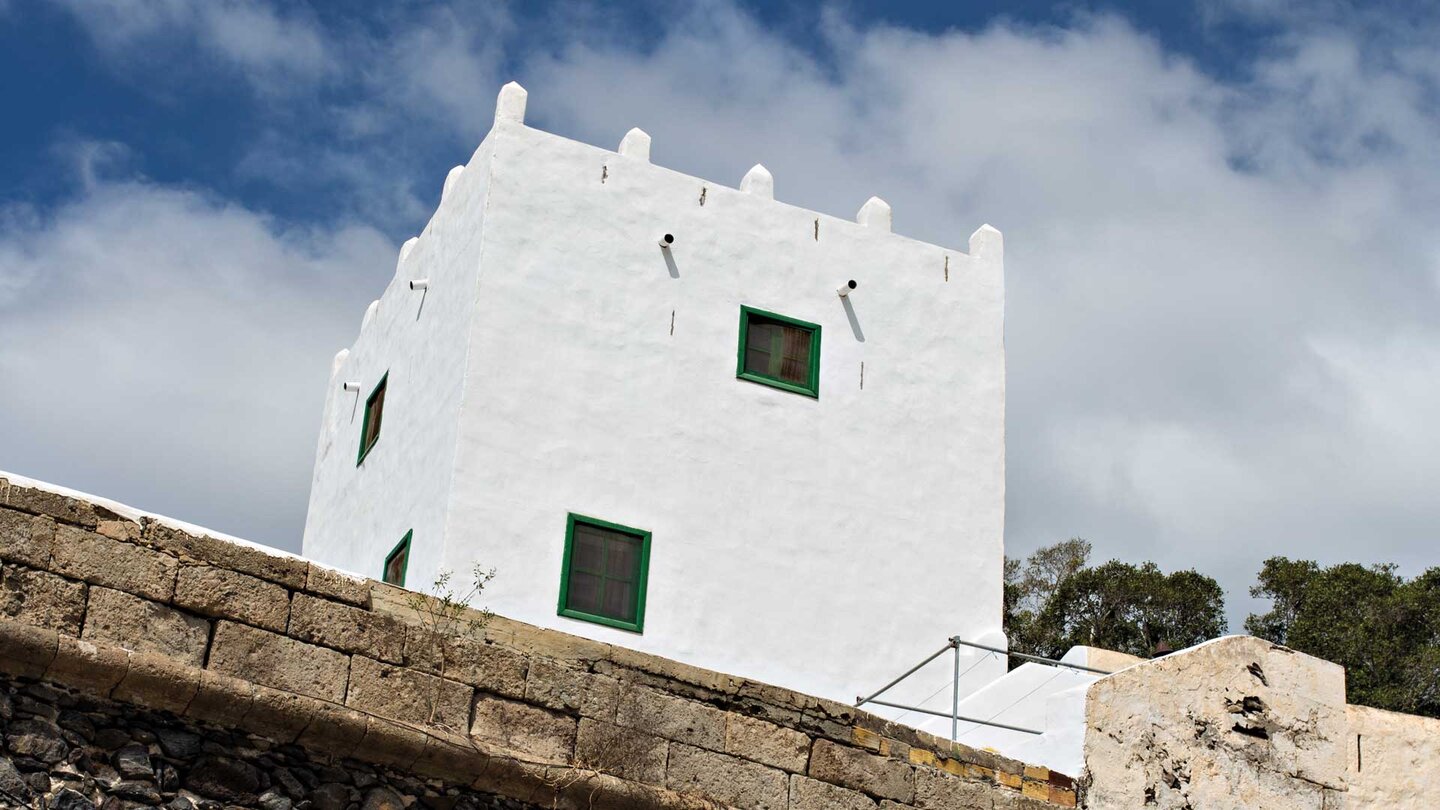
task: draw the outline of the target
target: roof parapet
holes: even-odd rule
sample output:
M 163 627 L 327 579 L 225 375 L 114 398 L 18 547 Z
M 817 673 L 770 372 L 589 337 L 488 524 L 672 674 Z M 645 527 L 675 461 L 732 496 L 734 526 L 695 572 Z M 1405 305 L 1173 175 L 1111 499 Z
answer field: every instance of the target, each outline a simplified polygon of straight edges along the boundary
M 457 165 L 448 172 L 442 187 L 442 193 L 441 202 L 443 203 L 453 187 L 457 183 L 465 168 L 463 165 Z
M 1003 256 L 1003 236 L 999 230 L 988 224 L 984 224 L 969 237 L 969 246 L 968 251 L 971 256 L 998 259 Z
M 772 174 L 761 164 L 756 164 L 744 176 L 739 187 L 739 191 L 774 200 L 774 182 Z
M 887 202 L 873 195 L 859 210 L 856 220 L 860 225 L 889 233 L 892 229 L 892 211 Z
M 618 154 L 648 162 L 650 161 L 651 136 L 640 128 L 632 128 L 623 137 L 618 148 Z
M 503 120 L 523 124 L 524 122 L 528 95 L 526 90 L 516 82 L 512 81 L 502 87 L 497 98 L 495 114 L 495 124 Z

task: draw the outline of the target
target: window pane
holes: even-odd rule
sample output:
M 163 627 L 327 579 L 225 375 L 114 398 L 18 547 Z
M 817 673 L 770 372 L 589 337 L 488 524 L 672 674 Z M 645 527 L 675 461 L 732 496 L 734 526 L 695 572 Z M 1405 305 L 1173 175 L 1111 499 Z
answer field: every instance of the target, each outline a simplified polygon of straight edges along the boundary
M 609 544 L 606 569 L 607 578 L 624 582 L 633 582 L 638 565 L 639 557 L 639 542 L 633 538 L 616 534 L 611 540 Z
M 748 323 L 747 344 L 747 349 L 760 350 L 768 353 L 772 350 L 772 346 L 781 327 L 777 324 L 761 321 L 752 317 Z
M 367 402 L 364 444 L 367 448 L 377 439 L 380 431 L 386 387 L 384 384 L 374 393 L 372 398 Z
M 403 585 L 403 578 L 408 556 L 408 545 L 396 553 L 387 561 L 383 579 L 387 584 Z
M 770 375 L 771 355 L 767 352 L 762 351 L 755 349 L 748 349 L 746 353 L 746 360 L 745 371 L 752 373 Z
M 574 543 L 572 551 L 572 570 L 600 574 L 604 573 L 604 541 L 602 536 L 597 532 L 589 527 L 577 524 L 574 531 Z
M 614 581 L 607 581 L 604 593 L 604 604 L 603 615 L 625 621 L 634 621 L 634 588 L 633 584 Z
M 781 366 L 779 376 L 787 381 L 804 384 L 809 382 L 809 371 L 811 331 L 796 327 L 784 327 L 783 340 L 783 362 Z
M 810 381 L 810 357 L 813 334 L 810 329 L 767 321 L 759 316 L 751 316 L 748 322 L 744 371 L 778 379 L 801 385 L 807 385 Z
M 576 572 L 572 572 L 569 581 L 567 599 L 567 608 L 594 614 L 602 614 L 601 597 L 601 578 L 594 575 Z

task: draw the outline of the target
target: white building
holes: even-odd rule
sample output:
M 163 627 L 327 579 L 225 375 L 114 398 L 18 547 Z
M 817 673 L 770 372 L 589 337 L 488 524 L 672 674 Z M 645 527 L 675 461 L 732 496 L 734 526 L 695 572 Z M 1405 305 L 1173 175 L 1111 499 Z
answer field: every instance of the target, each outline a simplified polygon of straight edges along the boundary
M 422 234 L 404 245 L 390 286 L 366 311 L 356 343 L 336 356 L 318 446 L 303 553 L 322 562 L 425 590 L 441 568 L 464 573 L 477 561 L 498 571 L 482 602 L 501 615 L 848 702 L 878 687 L 955 635 L 1001 646 L 1005 458 L 1002 240 L 999 231 L 981 226 L 961 252 L 893 235 L 888 205 L 871 198 L 854 223 L 775 201 L 770 174 L 758 165 L 733 189 L 650 164 L 648 135 L 632 129 L 615 153 L 524 126 L 525 90 L 512 83 L 500 92 L 494 126 L 467 165 L 450 171 L 438 210 Z M 1004 673 L 1001 657 L 965 653 L 965 692 Z M 891 694 L 899 702 L 918 702 L 937 685 L 914 683 Z

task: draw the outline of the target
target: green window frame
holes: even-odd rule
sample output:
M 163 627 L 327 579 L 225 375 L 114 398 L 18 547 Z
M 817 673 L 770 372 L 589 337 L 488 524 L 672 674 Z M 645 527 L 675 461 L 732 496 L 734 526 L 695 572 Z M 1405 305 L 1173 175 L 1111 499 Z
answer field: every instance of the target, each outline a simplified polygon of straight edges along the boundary
M 821 336 L 821 325 L 815 324 L 743 305 L 740 314 L 739 339 L 737 354 L 737 378 L 765 385 L 814 398 L 818 397 Z M 810 341 L 805 378 L 803 382 L 782 378 L 777 367 L 784 362 L 783 351 L 783 332 L 775 331 L 767 353 L 770 359 L 770 369 L 766 372 L 747 369 L 747 355 L 752 324 L 767 324 L 801 329 L 810 333 Z
M 558 615 L 639 633 L 643 631 L 651 540 L 651 532 L 573 513 L 568 513 L 558 606 Z M 576 550 L 577 527 L 583 532 L 585 527 L 596 529 L 600 533 L 589 532 L 589 542 L 599 541 L 601 556 L 598 567 L 584 571 L 581 566 L 588 564 Z M 572 600 L 572 588 L 582 577 L 597 583 L 599 608 L 584 609 L 571 603 L 579 601 L 580 589 L 575 587 L 576 600 Z M 632 562 L 621 570 L 610 566 L 611 556 L 615 549 L 611 542 L 624 543 L 628 540 L 635 545 Z M 630 586 L 630 597 L 621 610 L 605 611 L 607 587 Z
M 404 587 L 408 568 L 410 549 L 413 533 L 413 529 L 408 531 L 401 540 L 386 556 L 382 566 L 381 581 L 399 587 Z M 390 579 L 392 564 L 398 557 L 400 561 L 398 581 Z
M 382 377 L 365 401 L 358 455 L 356 463 L 358 467 L 378 441 L 383 421 L 384 403 L 388 380 L 388 370 Z M 371 430 L 372 426 L 373 418 L 373 435 Z

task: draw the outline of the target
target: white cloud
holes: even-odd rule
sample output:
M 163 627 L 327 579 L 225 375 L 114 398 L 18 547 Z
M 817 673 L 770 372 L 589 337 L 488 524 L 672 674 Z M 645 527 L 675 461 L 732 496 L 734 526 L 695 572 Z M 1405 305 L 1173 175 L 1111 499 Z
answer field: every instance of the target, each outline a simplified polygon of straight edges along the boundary
M 0 379 L 7 380 L 0 404 L 0 468 L 50 480 L 285 547 L 295 547 L 303 519 L 315 436 L 331 354 L 352 340 L 365 304 L 383 286 L 393 265 L 394 246 L 369 227 L 298 230 L 203 193 L 133 181 L 99 183 L 53 212 L 12 211 L 0 231 Z
M 337 69 L 333 48 L 315 20 L 293 9 L 284 14 L 261 0 L 209 0 L 195 3 L 188 0 L 51 0 L 72 13 L 104 53 L 123 61 L 143 61 L 176 82 L 195 81 L 200 72 L 190 63 L 182 73 L 175 74 L 176 62 L 192 62 L 196 55 L 239 70 L 259 88 L 268 91 L 284 90 L 292 80 L 313 81 Z M 193 52 L 184 50 L 181 45 L 195 46 Z

